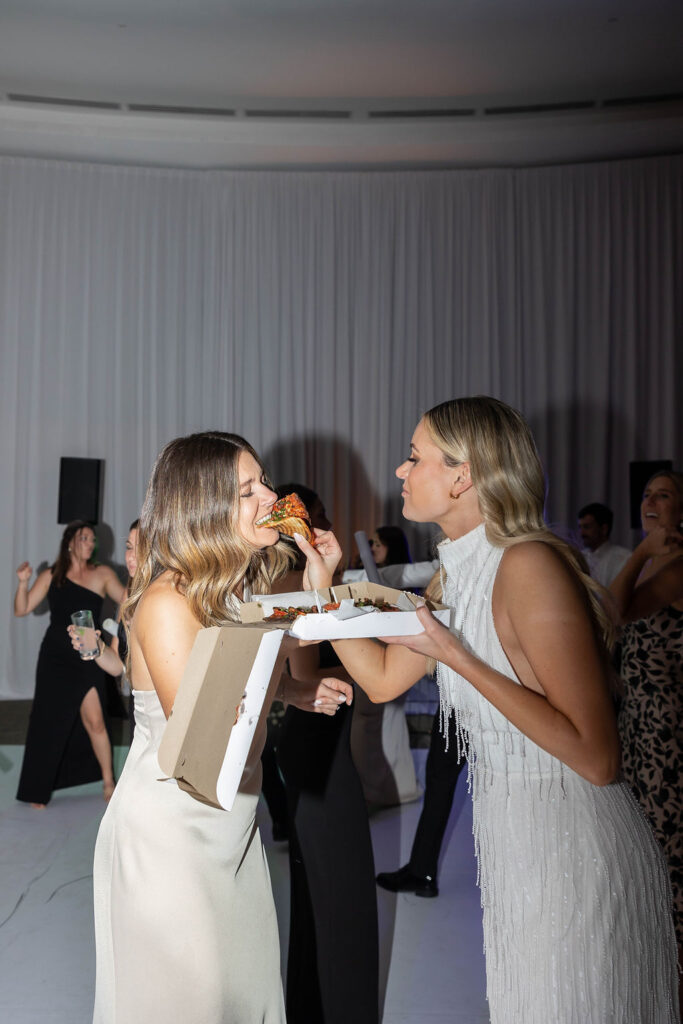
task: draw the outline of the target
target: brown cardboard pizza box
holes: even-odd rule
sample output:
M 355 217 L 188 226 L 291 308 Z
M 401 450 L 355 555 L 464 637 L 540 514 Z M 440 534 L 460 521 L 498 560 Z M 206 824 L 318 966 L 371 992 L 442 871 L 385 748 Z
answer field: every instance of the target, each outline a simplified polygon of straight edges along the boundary
M 175 778 L 180 786 L 198 799 L 228 811 L 233 805 L 259 718 L 273 679 L 280 676 L 285 656 L 280 649 L 285 629 L 269 624 L 242 625 L 231 623 L 200 630 L 193 645 L 158 752 L 159 765 L 169 778 Z
M 334 640 L 389 636 L 413 635 L 422 632 L 423 628 L 416 613 L 416 608 L 426 603 L 438 619 L 446 625 L 450 625 L 451 609 L 437 602 L 428 602 L 413 593 L 365 581 L 318 590 L 284 594 L 255 595 L 240 608 L 242 622 L 262 623 L 270 615 L 275 607 L 307 607 L 317 609 L 311 613 L 302 615 L 286 626 L 291 634 L 303 640 Z M 384 612 L 377 610 L 363 612 L 353 608 L 353 602 L 361 598 L 374 600 L 379 597 L 390 604 L 398 606 L 399 611 Z M 318 612 L 317 608 L 330 602 L 341 602 L 344 607 L 338 612 Z M 341 617 L 345 612 L 351 617 Z

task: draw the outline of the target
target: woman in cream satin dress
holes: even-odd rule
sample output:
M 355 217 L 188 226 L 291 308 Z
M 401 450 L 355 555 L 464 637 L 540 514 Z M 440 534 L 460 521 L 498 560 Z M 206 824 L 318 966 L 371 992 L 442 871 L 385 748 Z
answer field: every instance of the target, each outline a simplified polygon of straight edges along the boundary
M 124 615 L 130 623 L 130 662 L 136 721 L 134 740 L 126 764 L 100 828 L 95 851 L 94 886 L 97 968 L 94 1024 L 285 1024 L 278 932 L 267 864 L 254 815 L 261 785 L 260 756 L 265 734 L 266 701 L 232 811 L 228 812 L 198 801 L 162 775 L 156 754 L 194 639 L 201 628 L 235 619 L 245 586 L 262 592 L 289 565 L 276 530 L 255 526 L 276 501 L 256 452 L 237 435 L 213 432 L 178 439 L 165 446 L 155 466 L 141 513 L 137 571 Z M 296 683 L 296 706 L 333 715 L 341 700 L 350 700 L 351 687 Z M 314 587 L 337 542 L 317 530 L 316 564 L 309 581 Z M 288 700 L 295 689 L 288 681 Z

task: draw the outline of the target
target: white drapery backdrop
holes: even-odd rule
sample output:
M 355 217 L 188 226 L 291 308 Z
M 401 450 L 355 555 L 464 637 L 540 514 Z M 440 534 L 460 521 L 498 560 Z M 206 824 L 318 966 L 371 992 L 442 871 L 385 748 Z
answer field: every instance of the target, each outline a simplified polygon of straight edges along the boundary
M 403 458 L 419 413 L 439 401 L 462 394 L 491 393 L 521 409 L 531 422 L 550 478 L 548 518 L 571 525 L 581 503 L 603 499 L 616 510 L 615 538 L 628 544 L 628 461 L 669 457 L 681 465 L 680 358 L 683 299 L 683 157 L 536 169 L 388 173 L 191 172 L 0 158 L 0 460 L 3 593 L 0 603 L 1 697 L 30 697 L 45 614 L 15 620 L 11 615 L 16 566 L 27 557 L 34 567 L 55 557 L 62 528 L 56 524 L 59 460 L 61 455 L 104 458 L 103 549 L 120 563 L 128 523 L 137 515 L 153 459 L 164 442 L 181 433 L 217 427 L 244 434 L 264 456 L 276 483 L 296 478 L 319 489 L 347 548 L 352 530 L 401 520 L 394 468 Z M 423 554 L 429 535 L 413 531 L 415 554 Z

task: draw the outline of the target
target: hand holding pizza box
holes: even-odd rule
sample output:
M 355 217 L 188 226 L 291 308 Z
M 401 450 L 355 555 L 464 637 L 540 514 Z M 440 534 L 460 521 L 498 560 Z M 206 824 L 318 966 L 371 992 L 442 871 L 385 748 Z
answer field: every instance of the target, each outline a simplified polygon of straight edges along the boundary
M 241 607 L 242 622 L 269 622 L 286 626 L 291 634 L 303 640 L 332 640 L 389 636 L 413 635 L 424 631 L 415 609 L 426 602 L 437 618 L 447 626 L 450 622 L 450 609 L 438 603 L 429 602 L 411 593 L 368 582 L 359 582 L 316 591 L 305 591 L 289 594 L 255 595 Z

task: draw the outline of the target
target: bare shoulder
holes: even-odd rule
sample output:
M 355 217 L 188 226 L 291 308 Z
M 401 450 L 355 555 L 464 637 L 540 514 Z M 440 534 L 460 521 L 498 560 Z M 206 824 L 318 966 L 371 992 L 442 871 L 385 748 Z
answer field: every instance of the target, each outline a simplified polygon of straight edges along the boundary
M 113 577 L 118 579 L 118 576 L 113 568 L 109 566 L 105 565 L 101 565 L 99 568 L 105 576 L 109 577 Z
M 544 606 L 549 611 L 567 603 L 585 605 L 585 593 L 579 578 L 559 551 L 548 543 L 533 540 L 518 543 L 505 550 L 495 584 L 496 598 L 509 607 L 512 615 L 516 607 L 520 611 Z
M 561 576 L 570 577 L 571 573 L 566 561 L 558 551 L 549 544 L 538 540 L 531 540 L 517 543 L 506 549 L 501 562 L 499 573 L 501 581 L 523 583 L 549 576 Z
M 104 581 L 111 579 L 114 579 L 118 581 L 118 577 L 114 570 L 108 565 L 101 564 L 90 567 L 90 572 L 94 578 Z
M 188 629 L 193 626 L 199 629 L 200 624 L 192 613 L 185 598 L 175 585 L 170 574 L 163 574 L 148 587 L 142 596 L 135 611 L 133 622 L 137 632 L 142 633 L 148 629 L 158 629 L 161 624 L 165 627 Z

